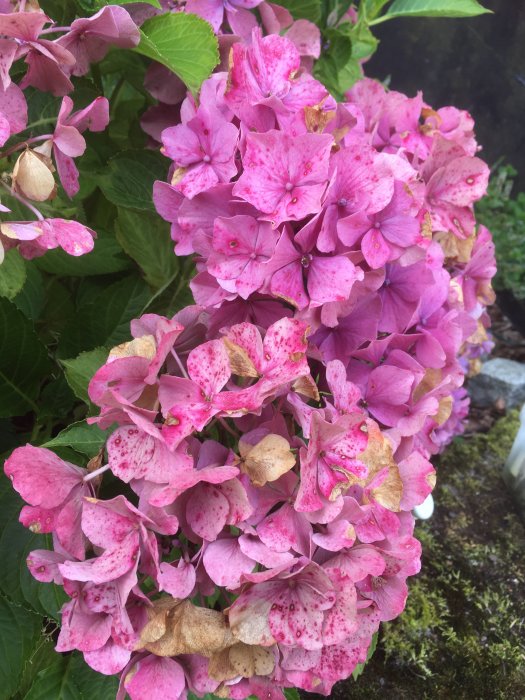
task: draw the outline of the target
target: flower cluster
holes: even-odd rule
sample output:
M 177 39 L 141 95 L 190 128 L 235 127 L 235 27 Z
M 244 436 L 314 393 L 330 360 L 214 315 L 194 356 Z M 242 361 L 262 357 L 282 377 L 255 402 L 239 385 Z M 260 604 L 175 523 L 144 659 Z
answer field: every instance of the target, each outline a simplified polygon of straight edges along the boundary
M 78 172 L 73 159 L 85 153 L 86 145 L 82 132 L 104 130 L 109 122 L 109 106 L 106 97 L 99 97 L 83 109 L 73 112 L 74 103 L 68 95 L 74 88 L 71 77 L 84 75 L 89 71 L 90 63 L 101 60 L 111 45 L 131 48 L 139 42 L 139 30 L 126 10 L 117 6 L 107 6 L 88 19 L 77 19 L 68 27 L 56 27 L 53 22 L 42 10 L 31 7 L 24 9 L 25 3 L 19 3 L 17 11 L 0 13 L 0 37 L 2 45 L 0 62 L 0 146 L 8 145 L 1 158 L 22 151 L 11 169 L 11 187 L 2 181 L 2 186 L 37 219 L 27 221 L 9 221 L 0 223 L 0 263 L 3 259 L 4 251 L 16 246 L 24 257 L 30 258 L 41 255 L 48 249 L 60 247 L 70 255 L 79 256 L 92 250 L 95 232 L 79 222 L 57 218 L 45 218 L 33 204 L 52 200 L 58 194 L 54 174 L 55 170 L 67 196 L 72 197 L 79 191 Z M 7 144 L 11 138 L 28 130 L 28 108 L 24 91 L 28 87 L 63 97 L 53 133 L 26 138 L 12 145 Z M 10 74 L 14 63 L 22 59 L 28 68 L 18 84 L 13 81 Z M 0 212 L 10 212 L 8 208 L 0 204 Z
M 233 44 L 229 74 L 216 72 L 202 87 L 198 101 L 189 95 L 180 107 L 180 123 L 161 132 L 162 151 L 172 162 L 168 182 L 156 182 L 153 199 L 161 216 L 170 222 L 177 255 L 194 255 L 198 271 L 191 284 L 196 303 L 169 319 L 149 313 L 131 323 L 132 340 L 113 349 L 90 383 L 90 400 L 102 410 L 94 420 L 104 429 L 117 425 L 100 455 L 84 471 L 41 448 L 19 447 L 6 463 L 6 472 L 27 504 L 20 520 L 35 531 L 53 533 L 54 552 L 32 551 L 27 562 L 36 579 L 61 584 L 72 600 L 64 606 L 57 650 L 80 649 L 89 665 L 105 674 L 122 673 L 119 696 L 185 698 L 188 692 L 234 698 L 283 698 L 282 688 L 295 687 L 326 694 L 362 662 L 379 624 L 401 614 L 408 594 L 406 579 L 420 570 L 420 552 L 411 512 L 431 491 L 436 478 L 430 460 L 460 429 L 466 406 L 462 383 L 477 348 L 485 344 L 494 260 L 490 233 L 474 224 L 473 203 L 485 193 L 489 168 L 477 157 L 471 116 L 451 107 L 434 112 L 419 95 L 412 99 L 364 79 L 338 104 L 301 65 L 301 53 L 290 39 L 253 30 L 251 42 Z

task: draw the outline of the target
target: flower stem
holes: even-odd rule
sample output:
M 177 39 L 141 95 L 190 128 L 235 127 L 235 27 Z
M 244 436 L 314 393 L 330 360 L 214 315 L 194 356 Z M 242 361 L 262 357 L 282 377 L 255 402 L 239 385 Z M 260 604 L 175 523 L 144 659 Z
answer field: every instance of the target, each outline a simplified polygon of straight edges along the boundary
M 108 470 L 110 469 L 109 464 L 108 464 L 101 467 L 86 475 L 83 479 L 84 482 L 87 482 L 95 478 L 101 474 L 102 474 Z
M 52 139 L 53 135 L 51 134 L 47 134 L 39 136 L 33 137 L 17 144 L 13 146 L 4 152 L 0 154 L 0 158 L 4 158 L 19 150 L 26 147 L 31 144 Z
M 171 351 L 172 356 L 173 356 L 177 363 L 179 368 L 186 379 L 190 379 L 190 378 L 179 356 L 175 350 L 174 347 Z
M 69 32 L 71 28 L 70 26 L 61 26 L 57 27 L 53 26 L 46 29 L 40 32 L 40 35 L 49 34 L 59 32 Z
M 43 221 L 45 217 L 42 214 L 38 209 L 31 204 L 23 197 L 11 188 L 4 182 L 0 182 L 3 188 L 12 196 L 25 206 L 36 216 L 39 221 Z

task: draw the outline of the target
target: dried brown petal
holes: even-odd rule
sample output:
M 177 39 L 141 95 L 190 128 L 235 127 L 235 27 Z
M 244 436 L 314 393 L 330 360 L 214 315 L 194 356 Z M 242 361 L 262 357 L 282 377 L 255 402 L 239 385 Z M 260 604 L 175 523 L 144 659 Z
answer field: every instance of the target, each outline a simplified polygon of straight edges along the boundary
M 188 169 L 184 167 L 180 167 L 176 169 L 175 169 L 172 175 L 170 183 L 171 185 L 175 185 L 179 183 L 184 177 Z
M 42 202 L 55 198 L 57 189 L 51 169 L 44 156 L 40 155 L 27 148 L 19 157 L 15 164 L 12 175 L 12 181 L 13 187 L 18 193 L 31 200 Z
M 180 654 L 199 654 L 209 657 L 236 643 L 223 613 L 213 610 L 196 606 L 187 600 L 181 602 L 167 596 L 167 602 L 163 602 L 161 607 L 156 606 L 153 616 L 142 631 L 138 649 L 143 648 L 159 656 L 176 656 Z
M 473 247 L 476 237 L 475 233 L 464 239 L 460 239 L 450 232 L 439 232 L 435 237 L 435 239 L 440 245 L 447 259 L 455 261 L 459 263 L 466 263 L 470 260 Z
M 389 510 L 397 513 L 400 509 L 400 504 L 403 491 L 403 485 L 396 462 L 394 461 L 391 443 L 382 433 L 375 422 L 369 421 L 368 426 L 368 446 L 358 458 L 368 466 L 369 472 L 365 480 L 357 482 L 364 486 L 368 486 L 382 469 L 388 468 L 388 474 L 379 487 L 371 490 L 372 497 L 379 503 Z
M 261 487 L 268 482 L 273 482 L 293 468 L 296 462 L 295 456 L 291 451 L 290 445 L 284 437 L 274 434 L 269 434 L 253 447 L 247 451 L 245 443 L 239 446 L 243 460 L 240 465 L 241 471 L 248 475 L 254 486 Z
M 314 106 L 306 106 L 304 109 L 305 122 L 307 131 L 314 133 L 323 133 L 328 123 L 334 119 L 336 115 L 335 110 L 325 111 L 322 109 L 322 105 L 318 105 Z
M 293 383 L 292 388 L 295 392 L 315 401 L 319 401 L 320 397 L 317 385 L 314 380 L 310 375 L 306 375 L 299 378 Z
M 443 425 L 447 421 L 450 416 L 452 412 L 453 406 L 453 400 L 452 396 L 448 396 L 443 398 L 439 402 L 439 407 L 438 412 L 433 418 L 439 426 Z
M 427 368 L 423 378 L 414 391 L 413 398 L 414 402 L 419 401 L 423 396 L 437 387 L 442 382 L 442 374 L 441 369 Z
M 223 337 L 223 342 L 227 350 L 229 358 L 232 373 L 240 377 L 258 377 L 259 375 L 255 366 L 246 351 L 240 346 L 234 343 L 226 337 Z
M 273 653 L 268 649 L 258 646 L 250 646 L 241 642 L 211 657 L 208 668 L 208 673 L 210 677 L 217 681 L 227 681 L 240 676 L 244 678 L 250 678 L 256 675 L 261 676 L 265 676 L 270 675 L 273 671 L 275 663 Z
M 380 486 L 371 490 L 371 494 L 376 501 L 385 508 L 393 512 L 398 512 L 400 509 L 400 504 L 403 493 L 403 485 L 397 465 L 389 465 L 389 469 L 387 477 L 383 480 Z
M 145 335 L 131 341 L 123 343 L 112 348 L 109 353 L 108 360 L 134 356 L 144 357 L 151 360 L 155 357 L 156 351 L 156 342 L 154 336 L 150 335 Z

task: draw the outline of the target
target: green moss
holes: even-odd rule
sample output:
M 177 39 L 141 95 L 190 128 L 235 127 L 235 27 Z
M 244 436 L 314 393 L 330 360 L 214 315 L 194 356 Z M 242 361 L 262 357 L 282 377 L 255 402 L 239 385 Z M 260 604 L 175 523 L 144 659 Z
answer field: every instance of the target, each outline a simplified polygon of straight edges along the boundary
M 488 434 L 456 440 L 437 464 L 438 482 L 435 493 L 436 513 L 430 521 L 418 524 L 416 534 L 423 544 L 422 572 L 409 582 L 410 592 L 405 613 L 397 620 L 383 625 L 378 650 L 357 682 L 347 681 L 334 689 L 333 698 L 370 699 L 385 697 L 420 700 L 444 698 L 458 700 L 524 700 L 525 689 L 525 527 L 501 478 L 502 465 L 510 449 L 519 424 L 518 413 L 513 412 L 498 422 Z

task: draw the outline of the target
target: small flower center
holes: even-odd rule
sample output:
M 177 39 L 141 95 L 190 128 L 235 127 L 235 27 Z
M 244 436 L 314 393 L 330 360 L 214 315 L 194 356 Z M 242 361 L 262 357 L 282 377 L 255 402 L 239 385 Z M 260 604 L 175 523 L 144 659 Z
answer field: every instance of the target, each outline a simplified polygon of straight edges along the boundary
M 285 189 L 288 193 L 289 192 L 293 189 L 293 183 L 292 183 L 288 181 L 285 185 Z

